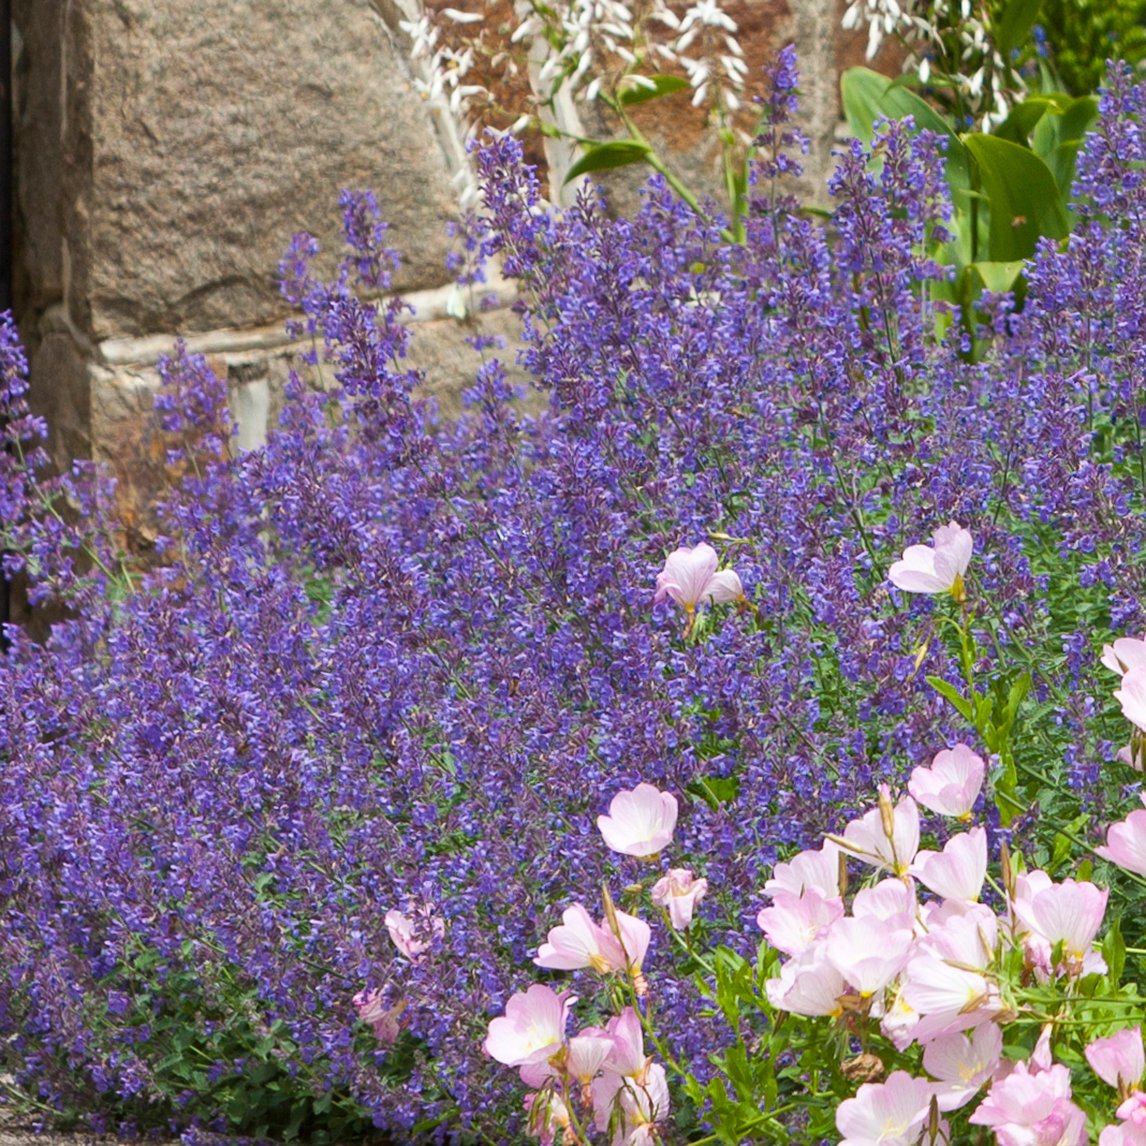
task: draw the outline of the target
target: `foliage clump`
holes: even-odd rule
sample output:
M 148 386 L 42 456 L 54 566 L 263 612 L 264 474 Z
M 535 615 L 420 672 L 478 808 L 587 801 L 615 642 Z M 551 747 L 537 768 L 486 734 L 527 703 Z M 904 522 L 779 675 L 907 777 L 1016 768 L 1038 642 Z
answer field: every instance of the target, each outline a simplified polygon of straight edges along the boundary
M 548 407 L 527 415 L 494 348 L 484 346 L 461 421 L 443 424 L 417 392 L 398 304 L 374 301 L 391 259 L 369 197 L 348 195 L 346 269 L 333 285 L 310 277 L 304 236 L 284 264 L 285 291 L 303 309 L 328 390 L 291 383 L 282 424 L 263 450 L 230 457 L 225 387 L 186 352 L 164 364 L 166 429 L 191 443 L 170 457 L 184 481 L 165 504 L 163 562 L 123 593 L 101 504 L 82 477 L 44 501 L 31 448 L 42 431 L 24 406 L 23 361 L 8 326 L 1 347 L 8 450 L 0 455 L 7 565 L 82 608 L 39 647 L 17 631 L 0 672 L 0 1054 L 16 1085 L 42 1109 L 126 1130 L 177 1126 L 208 1134 L 356 1133 L 367 1121 L 398 1138 L 514 1138 L 526 1124 L 512 1080 L 480 1048 L 489 1021 L 530 978 L 554 910 L 581 900 L 616 870 L 593 829 L 614 794 L 648 782 L 680 801 L 676 859 L 700 858 L 709 889 L 692 922 L 698 933 L 753 959 L 761 887 L 773 864 L 854 817 L 879 781 L 893 784 L 969 731 L 922 673 L 956 688 L 966 666 L 937 629 L 933 602 L 894 590 L 886 571 L 905 548 L 955 520 L 975 534 L 977 611 L 967 619 L 976 672 L 995 676 L 1003 708 L 1024 673 L 1030 694 L 1012 727 L 1010 835 L 1051 875 L 1070 870 L 1073 845 L 1118 811 L 1135 774 L 1115 759 L 1124 724 L 1097 665 L 1102 642 L 1145 629 L 1146 480 L 1141 439 L 1146 336 L 1144 93 L 1117 69 L 1079 163 L 1077 226 L 1065 243 L 1042 242 L 1028 267 L 1025 309 L 990 295 L 977 313 L 979 352 L 941 314 L 934 243 L 950 216 L 940 146 L 894 123 L 840 157 L 827 227 L 782 195 L 794 61 L 778 67 L 765 158 L 754 169 L 738 245 L 653 179 L 637 218 L 612 220 L 592 193 L 558 216 L 544 205 L 512 139 L 490 138 L 477 155 L 486 199 L 473 253 L 497 257 L 518 286 L 526 340 L 522 363 Z M 697 992 L 690 963 L 652 942 L 658 1016 L 703 1089 L 728 1033 Z M 698 609 L 686 630 L 672 601 L 652 602 L 667 553 L 706 541 L 737 571 L 745 599 Z M 745 1071 L 771 1070 L 764 1041 Z M 685 1129 L 705 1123 L 703 1104 L 683 1114 Z M 60 496 L 87 512 L 53 513 Z

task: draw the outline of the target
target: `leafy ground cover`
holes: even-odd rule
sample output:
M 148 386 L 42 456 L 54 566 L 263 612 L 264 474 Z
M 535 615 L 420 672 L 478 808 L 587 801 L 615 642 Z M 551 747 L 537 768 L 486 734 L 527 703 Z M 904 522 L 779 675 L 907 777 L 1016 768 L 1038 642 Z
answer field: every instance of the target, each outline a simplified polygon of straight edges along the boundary
M 1139 883 L 1090 852 L 1133 805 L 1139 779 L 1102 644 L 1142 633 L 1146 473 L 1142 442 L 1146 306 L 1142 115 L 1146 94 L 1115 70 L 1078 164 L 1072 235 L 1041 243 L 1026 272 L 1025 302 L 985 295 L 973 333 L 949 320 L 932 257 L 950 215 L 939 139 L 893 123 L 840 157 L 827 226 L 783 196 L 783 176 L 798 162 L 793 59 L 779 61 L 740 244 L 652 180 L 638 218 L 613 220 L 591 195 L 560 216 L 546 209 L 512 139 L 490 138 L 478 153 L 486 207 L 468 236 L 471 270 L 495 253 L 519 284 L 528 370 L 549 408 L 530 417 L 516 404 L 496 347 L 481 344 L 465 418 L 447 425 L 415 397 L 398 306 L 372 303 L 394 260 L 370 196 L 344 196 L 348 258 L 337 283 L 314 281 L 303 236 L 283 264 L 284 292 L 305 314 L 324 391 L 293 382 L 282 425 L 264 449 L 233 458 L 225 386 L 186 353 L 168 361 L 157 413 L 176 487 L 164 506 L 163 562 L 146 574 L 123 569 L 98 474 L 43 478 L 13 326 L 2 338 L 6 441 L 0 495 L 7 568 L 73 610 L 42 646 L 16 631 L 0 673 L 0 1034 L 12 1086 L 41 1111 L 127 1132 L 176 1127 L 188 1135 L 340 1137 L 376 1127 L 396 1138 L 506 1141 L 558 1132 L 524 1112 L 520 1082 L 486 1050 L 491 1023 L 539 974 L 532 961 L 563 910 L 649 916 L 652 885 L 673 867 L 707 880 L 683 944 L 669 926 L 651 931 L 637 1006 L 672 1048 L 672 1118 L 645 1118 L 643 1135 L 685 1141 L 732 1133 L 786 1081 L 787 1141 L 820 1141 L 856 1080 L 855 1024 L 793 1025 L 759 987 L 778 968 L 756 922 L 774 864 L 836 832 L 942 750 L 963 742 L 989 763 L 989 786 L 974 811 L 1020 869 L 1085 880 L 1099 869 L 1126 943 L 1103 948 L 1131 985 L 1143 976 Z M 678 805 L 671 861 L 609 853 L 596 827 L 614 797 L 645 783 Z M 893 562 L 952 522 L 970 533 L 975 551 L 955 598 L 905 592 L 887 578 Z M 657 582 L 670 552 L 707 543 L 744 592 L 686 610 Z M 589 968 L 549 974 L 581 995 L 581 1021 L 607 1021 L 617 984 Z M 1007 1029 L 1012 1058 L 1034 1047 L 1034 1012 Z M 943 822 L 925 817 L 922 831 L 942 844 Z M 790 1098 L 815 1080 L 816 1108 Z

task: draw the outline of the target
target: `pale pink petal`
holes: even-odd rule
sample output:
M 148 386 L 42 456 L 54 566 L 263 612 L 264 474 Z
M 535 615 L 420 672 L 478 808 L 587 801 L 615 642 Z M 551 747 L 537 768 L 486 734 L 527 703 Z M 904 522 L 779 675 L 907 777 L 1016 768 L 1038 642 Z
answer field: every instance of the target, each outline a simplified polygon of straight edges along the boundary
M 908 785 L 909 792 L 921 805 L 938 814 L 963 817 L 970 813 L 981 789 L 985 773 L 985 762 L 967 746 L 959 743 L 954 749 L 939 751 L 929 768 L 918 767 L 913 770 Z
M 914 937 L 911 931 L 892 927 L 872 916 L 861 918 L 843 918 L 833 924 L 823 942 L 828 960 L 850 986 L 863 998 L 870 998 L 890 983 L 903 968 L 910 954 Z
M 985 828 L 978 826 L 969 831 L 952 837 L 941 852 L 919 851 L 910 872 L 933 892 L 945 898 L 975 901 L 981 892 L 987 869 L 987 841 Z
M 757 916 L 757 923 L 773 947 L 788 955 L 795 956 L 806 950 L 818 939 L 826 935 L 832 924 L 843 917 L 845 910 L 843 900 L 838 896 L 826 898 L 814 888 L 808 888 L 801 897 L 780 891 L 773 898 L 773 905 L 760 911 Z
M 620 853 L 640 857 L 656 854 L 671 842 L 678 814 L 677 799 L 670 793 L 663 793 L 650 784 L 642 783 L 632 790 L 617 793 L 611 802 L 608 816 L 598 816 L 597 824 L 606 843 L 611 849 Z
M 712 575 L 706 597 L 715 603 L 734 603 L 744 599 L 745 595 L 741 581 L 737 573 L 732 570 L 722 570 Z
M 1110 825 L 1107 831 L 1106 845 L 1095 848 L 1096 853 L 1122 868 L 1146 877 L 1146 810 L 1139 810 L 1131 813 L 1126 820 Z
M 484 1048 L 496 1061 L 512 1066 L 543 1063 L 560 1049 L 563 1042 L 569 1009 L 577 998 L 567 991 L 559 995 L 546 985 L 534 984 L 524 992 L 513 995 L 506 1004 L 505 1014 L 490 1021 Z
M 1131 668 L 1146 668 L 1146 640 L 1134 638 L 1118 638 L 1111 644 L 1104 645 L 1101 663 L 1110 670 L 1122 675 Z
M 1124 716 L 1140 730 L 1146 731 L 1146 667 L 1135 667 L 1128 670 L 1122 678 L 1121 688 L 1115 690 L 1113 694 L 1120 702 Z
M 1110 1036 L 1093 1041 L 1085 1049 L 1086 1059 L 1097 1075 L 1111 1086 L 1117 1088 L 1134 1088 L 1139 1085 L 1146 1070 L 1146 1065 L 1141 1028 L 1136 1026 L 1123 1029 Z
M 1003 1042 L 1001 1029 L 995 1023 L 985 1023 L 976 1028 L 971 1036 L 961 1033 L 944 1035 L 928 1043 L 924 1050 L 923 1063 L 925 1069 L 938 1081 L 935 1091 L 940 1109 L 946 1112 L 965 1106 L 991 1078 L 1000 1059 Z
M 718 559 L 715 550 L 705 542 L 691 548 L 680 547 L 666 559 L 664 568 L 657 578 L 657 589 L 653 602 L 659 602 L 667 596 L 686 609 L 695 609 L 709 590 L 711 581 L 716 571 Z
M 836 1127 L 844 1137 L 839 1146 L 875 1146 L 880 1143 L 908 1146 L 919 1141 L 925 1130 L 931 1104 L 932 1086 L 924 1079 L 914 1077 L 903 1071 L 895 1071 L 882 1083 L 868 1083 L 860 1086 L 855 1096 L 842 1102 L 836 1112 Z
M 790 861 L 777 863 L 771 876 L 764 885 L 765 892 L 773 895 L 780 890 L 799 896 L 806 888 L 815 888 L 825 899 L 840 895 L 840 864 L 841 848 L 828 838 L 819 850 L 806 850 L 799 853 Z

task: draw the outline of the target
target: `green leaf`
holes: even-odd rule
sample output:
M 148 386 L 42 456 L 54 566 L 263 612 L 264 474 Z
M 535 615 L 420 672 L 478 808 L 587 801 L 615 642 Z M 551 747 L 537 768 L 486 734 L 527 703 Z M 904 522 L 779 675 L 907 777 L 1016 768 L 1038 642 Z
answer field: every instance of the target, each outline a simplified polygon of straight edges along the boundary
M 971 264 L 969 269 L 977 275 L 984 289 L 997 294 L 1006 293 L 1013 290 L 1026 265 L 1025 260 L 1002 261 L 981 260 Z
M 582 175 L 598 171 L 621 167 L 644 161 L 651 152 L 650 145 L 632 140 L 618 140 L 592 144 L 585 147 L 585 152 L 579 160 L 573 164 L 564 181 L 568 182 Z
M 928 130 L 947 137 L 946 172 L 954 205 L 960 210 L 964 208 L 966 192 L 970 186 L 970 162 L 965 149 L 953 125 L 919 96 L 903 86 L 868 68 L 855 67 L 846 70 L 841 77 L 841 96 L 846 119 L 853 134 L 867 142 L 872 141 L 876 119 L 899 120 L 911 115 L 917 128 Z
M 1030 150 L 1010 141 L 979 133 L 964 136 L 964 143 L 978 165 L 982 187 L 990 206 L 989 251 L 991 261 L 1011 261 L 1030 257 L 1040 236 L 1062 239 L 1069 233 L 1070 224 L 1062 204 L 1053 174 L 1044 162 Z
M 729 778 L 707 777 L 698 777 L 686 785 L 686 791 L 703 799 L 713 811 L 719 810 L 720 805 L 734 801 L 738 797 L 739 787 L 738 780 L 734 777 Z
M 686 78 L 672 75 L 655 75 L 641 78 L 650 82 L 652 87 L 635 84 L 619 94 L 619 100 L 622 105 L 629 106 L 666 95 L 689 89 L 691 85 Z
M 1010 0 L 994 27 L 994 35 L 995 43 L 1001 55 L 1005 58 L 1014 50 L 1020 46 L 1029 34 L 1038 16 L 1042 0 Z
M 1103 956 L 1108 968 L 1107 973 L 1111 984 L 1115 986 L 1119 983 L 1125 963 L 1126 948 L 1117 916 L 1112 919 L 1110 927 L 1102 945 Z
M 974 709 L 971 703 L 963 697 L 955 687 L 941 677 L 928 675 L 925 679 L 934 689 L 949 701 L 952 705 L 964 718 L 973 723 L 974 719 Z

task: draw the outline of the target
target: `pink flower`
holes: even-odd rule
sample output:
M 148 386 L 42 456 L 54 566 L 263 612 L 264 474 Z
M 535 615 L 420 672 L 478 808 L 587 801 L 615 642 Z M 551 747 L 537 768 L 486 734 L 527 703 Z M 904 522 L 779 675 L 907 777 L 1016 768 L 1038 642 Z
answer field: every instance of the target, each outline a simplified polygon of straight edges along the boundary
M 598 827 L 608 847 L 616 852 L 638 857 L 654 855 L 671 842 L 678 814 L 677 799 L 670 793 L 663 793 L 650 784 L 641 783 L 635 789 L 618 792 L 612 799 L 607 816 L 598 816 Z
M 852 913 L 855 918 L 870 917 L 899 929 L 914 931 L 916 922 L 917 906 L 914 882 L 908 879 L 888 877 L 872 887 L 861 888 L 855 895 L 852 905 Z
M 827 838 L 819 850 L 806 850 L 799 853 L 789 861 L 776 863 L 772 876 L 764 885 L 764 891 L 774 896 L 779 890 L 799 896 L 808 888 L 814 888 L 825 898 L 840 896 L 841 860 L 842 853 L 838 844 Z
M 1064 971 L 1077 975 L 1085 971 L 1103 970 L 1091 956 L 1091 948 L 1103 919 L 1109 891 L 1088 882 L 1067 880 L 1055 885 L 1044 872 L 1034 871 L 1018 877 L 1012 907 L 1016 916 L 1034 936 L 1052 949 L 1061 942 L 1063 946 Z
M 510 1066 L 534 1066 L 547 1063 L 563 1046 L 569 1009 L 576 999 L 570 992 L 556 993 L 550 987 L 536 983 L 524 991 L 515 994 L 507 1001 L 505 1015 L 491 1020 L 483 1047 L 497 1061 Z
M 922 1044 L 942 1035 L 970 1029 L 992 1020 L 1004 1007 L 991 972 L 998 935 L 998 922 L 993 912 L 979 904 L 967 908 L 965 914 L 951 916 L 916 943 L 914 951 L 905 968 L 901 990 L 905 1003 L 921 1017 L 911 1030 L 912 1037 Z
M 1146 667 L 1146 639 L 1128 638 L 1118 638 L 1111 644 L 1104 645 L 1101 663 L 1113 672 L 1123 676 L 1131 668 Z
M 919 820 L 918 807 L 910 797 L 904 797 L 893 810 L 885 784 L 881 789 L 880 807 L 871 810 L 859 819 L 851 821 L 846 827 L 842 838 L 835 837 L 835 842 L 845 851 L 881 868 L 888 868 L 901 877 L 908 873 L 919 845 Z
M 407 1005 L 407 1000 L 401 1000 L 395 1005 L 388 1007 L 384 1004 L 381 992 L 377 990 L 365 990 L 353 995 L 352 1002 L 357 1012 L 359 1020 L 371 1026 L 379 1043 L 385 1046 L 389 1046 L 396 1042 L 401 1029 L 400 1017 Z
M 923 1066 L 938 1081 L 935 1090 L 940 1110 L 947 1112 L 960 1108 L 969 1102 L 994 1073 L 1001 1056 L 1003 1041 L 1001 1029 L 994 1022 L 979 1025 L 970 1037 L 959 1032 L 941 1036 L 928 1043 L 924 1051 Z
M 1101 1131 L 1098 1141 L 1098 1146 L 1146 1146 L 1146 1126 L 1132 1122 L 1124 1123 L 1108 1126 Z
M 1121 1091 L 1128 1091 L 1138 1086 L 1146 1069 L 1146 1065 L 1141 1028 L 1137 1026 L 1123 1029 L 1108 1037 L 1097 1039 L 1085 1048 L 1085 1056 L 1095 1073 L 1105 1082 Z
M 933 594 L 949 592 L 959 601 L 964 597 L 963 579 L 973 550 L 973 541 L 970 532 L 952 522 L 933 533 L 933 547 L 914 545 L 906 549 L 901 560 L 894 563 L 889 570 L 889 578 L 895 586 L 906 592 Z
M 913 1146 L 920 1141 L 926 1128 L 930 1111 L 932 1086 L 924 1079 L 914 1077 L 904 1071 L 896 1071 L 883 1083 L 862 1084 L 854 1097 L 841 1103 L 836 1113 L 836 1127 L 844 1137 L 839 1146 Z
M 604 973 L 616 967 L 619 961 L 623 966 L 623 954 L 614 936 L 608 931 L 595 923 L 581 904 L 574 904 L 563 913 L 563 925 L 550 929 L 546 943 L 540 946 L 533 962 L 544 968 L 567 970 L 590 967 L 599 973 Z
M 707 879 L 696 879 L 691 871 L 686 869 L 674 868 L 654 885 L 651 893 L 654 904 L 661 907 L 667 907 L 672 925 L 676 930 L 685 930 L 690 925 L 696 905 L 707 892 Z
M 981 892 L 987 869 L 987 842 L 985 828 L 978 826 L 970 831 L 951 837 L 941 853 L 920 850 L 911 869 L 911 874 L 932 891 L 944 898 L 975 901 Z
M 816 943 L 798 956 L 781 966 L 779 977 L 767 980 L 765 984 L 765 993 L 770 1003 L 777 1009 L 809 1017 L 828 1016 L 837 1017 L 842 1013 L 841 998 L 847 990 L 843 977 L 827 958 L 823 943 Z
M 590 1083 L 598 1075 L 606 1060 L 614 1051 L 615 1043 L 611 1035 L 599 1028 L 586 1027 L 568 1041 L 565 1068 L 570 1077 L 578 1081 L 584 1086 Z
M 690 616 L 706 600 L 718 603 L 736 602 L 744 598 L 744 592 L 738 575 L 732 570 L 717 572 L 718 559 L 715 550 L 705 542 L 691 548 L 679 548 L 667 557 L 663 571 L 657 576 L 654 604 L 668 597 L 681 605 Z
M 1146 1128 L 1146 1093 L 1135 1089 L 1119 1106 L 1116 1111 L 1116 1116 L 1120 1119 L 1135 1125 Z
M 1086 1115 L 1071 1101 L 1070 1070 L 1062 1064 L 1056 1064 L 1045 1070 L 1031 1070 L 1028 1064 L 1019 1062 L 1005 1078 L 994 1082 L 986 1097 L 968 1119 L 971 1124 L 992 1127 L 1001 1146 L 1087 1146 Z
M 1113 694 L 1120 702 L 1124 716 L 1142 731 L 1146 731 L 1146 666 L 1136 666 L 1131 668 L 1123 675 L 1121 688 L 1115 690 Z
M 523 1105 L 528 1114 L 527 1128 L 529 1134 L 538 1138 L 541 1146 L 555 1146 L 560 1132 L 563 1141 L 564 1131 L 571 1125 L 571 1117 L 567 1106 L 560 1096 L 549 1088 L 542 1091 L 526 1095 L 523 1101 Z
M 1138 810 L 1129 814 L 1126 820 L 1108 826 L 1106 845 L 1095 848 L 1096 853 L 1113 863 L 1136 874 L 1146 876 L 1146 810 Z
M 910 929 L 898 929 L 872 916 L 860 918 L 843 918 L 833 924 L 823 942 L 827 959 L 861 998 L 870 998 L 890 983 L 902 970 L 910 954 L 914 936 Z
M 808 888 L 801 897 L 780 891 L 773 896 L 773 906 L 761 910 L 757 916 L 757 923 L 773 947 L 791 957 L 800 954 L 825 935 L 833 924 L 844 916 L 843 898 L 837 896 L 827 899 L 816 889 Z
M 934 758 L 930 768 L 919 766 L 914 769 L 908 783 L 908 790 L 918 803 L 931 811 L 948 816 L 967 818 L 981 789 L 985 773 L 985 762 L 965 745 L 959 744 L 952 749 L 940 751 Z
M 444 920 L 433 915 L 433 906 L 426 905 L 410 917 L 395 909 L 388 910 L 384 922 L 391 940 L 401 953 L 412 962 L 417 962 L 423 953 L 431 947 L 433 940 L 444 935 L 445 927 Z
M 591 1092 L 595 1126 L 601 1132 L 613 1128 L 612 1146 L 635 1146 L 655 1143 L 656 1124 L 663 1121 L 669 1113 L 669 1095 L 664 1068 L 645 1056 L 640 1016 L 627 1006 L 622 1013 L 608 1022 L 606 1033 L 612 1040 L 612 1050 L 603 1063 L 602 1072 L 592 1083 Z
M 550 930 L 547 941 L 539 947 L 534 962 L 541 967 L 563 970 L 591 967 L 600 974 L 615 972 L 638 977 L 651 937 L 650 929 L 642 920 L 619 911 L 613 913 L 620 934 L 615 934 L 605 925 L 595 924 L 582 904 L 575 904 L 563 913 L 563 924 Z

